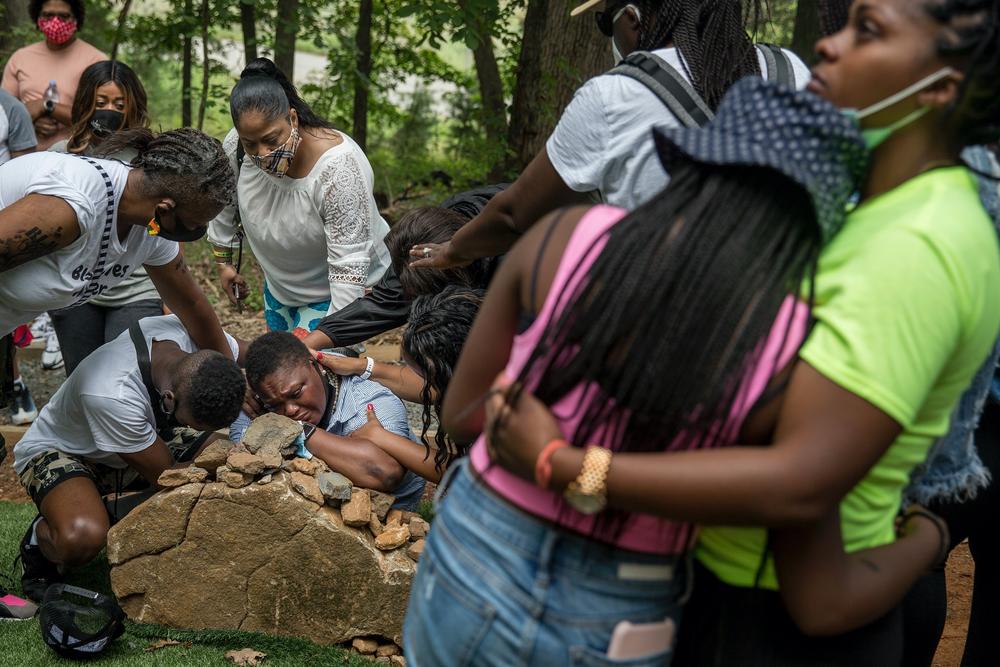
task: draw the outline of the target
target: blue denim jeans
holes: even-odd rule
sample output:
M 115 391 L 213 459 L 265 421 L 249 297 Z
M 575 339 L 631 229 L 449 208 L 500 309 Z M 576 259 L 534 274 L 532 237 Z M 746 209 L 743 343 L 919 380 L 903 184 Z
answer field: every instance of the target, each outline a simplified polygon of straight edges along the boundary
M 551 526 L 510 505 L 473 477 L 467 459 L 455 464 L 441 487 L 448 493 L 439 507 L 410 594 L 404 630 L 404 645 L 408 663 L 419 667 L 475 665 L 518 666 L 590 665 L 669 666 L 672 650 L 637 659 L 611 660 L 605 655 L 615 625 L 624 620 L 639 623 L 661 622 L 668 617 L 678 623 L 688 575 L 686 557 L 655 556 L 617 549 Z

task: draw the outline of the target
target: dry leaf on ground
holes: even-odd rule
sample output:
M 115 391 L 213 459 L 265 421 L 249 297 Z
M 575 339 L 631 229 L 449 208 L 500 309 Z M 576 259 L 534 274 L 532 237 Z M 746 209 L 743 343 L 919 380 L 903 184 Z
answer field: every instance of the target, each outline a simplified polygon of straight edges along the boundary
M 168 639 L 161 639 L 153 642 L 143 649 L 145 653 L 146 652 L 151 652 L 170 646 L 180 645 L 179 641 Z
M 249 648 L 245 648 L 240 650 L 232 650 L 225 653 L 225 658 L 232 661 L 235 665 L 249 667 L 254 667 L 260 664 L 266 658 L 266 654 Z

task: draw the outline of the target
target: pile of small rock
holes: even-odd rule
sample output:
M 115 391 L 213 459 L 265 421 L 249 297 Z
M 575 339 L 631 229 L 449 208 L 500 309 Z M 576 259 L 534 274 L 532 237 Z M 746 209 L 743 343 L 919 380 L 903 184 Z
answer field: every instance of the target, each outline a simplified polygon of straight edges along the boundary
M 167 489 L 137 508 L 111 529 L 108 538 L 108 559 L 112 567 L 112 586 L 130 619 L 178 627 L 238 629 L 299 636 L 323 643 L 345 644 L 381 663 L 405 664 L 399 647 L 409 588 L 430 525 L 419 514 L 392 509 L 394 496 L 356 486 L 317 458 L 307 459 L 295 456 L 299 424 L 279 415 L 267 414 L 253 421 L 239 445 L 220 439 L 208 445 L 188 467 L 164 471 L 158 483 Z

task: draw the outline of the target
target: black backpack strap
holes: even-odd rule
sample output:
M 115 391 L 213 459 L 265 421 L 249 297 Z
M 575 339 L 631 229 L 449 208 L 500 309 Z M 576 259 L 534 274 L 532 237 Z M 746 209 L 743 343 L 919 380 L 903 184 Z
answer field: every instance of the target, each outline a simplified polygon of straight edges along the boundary
M 141 376 L 151 404 L 156 424 L 156 429 L 158 433 L 166 429 L 168 425 L 168 420 L 158 399 L 160 395 L 152 381 L 150 352 L 145 340 L 139 321 L 133 321 L 129 327 L 129 333 L 136 351 L 136 356 Z
M 607 73 L 632 78 L 644 84 L 668 109 L 684 127 L 693 128 L 703 127 L 715 115 L 695 89 L 675 68 L 658 56 L 646 51 L 635 51 Z
M 786 52 L 781 48 L 777 46 L 769 44 L 759 44 L 755 46 L 765 59 L 767 72 L 767 80 L 771 82 L 777 82 L 791 87 L 795 87 L 794 69 L 791 60 Z

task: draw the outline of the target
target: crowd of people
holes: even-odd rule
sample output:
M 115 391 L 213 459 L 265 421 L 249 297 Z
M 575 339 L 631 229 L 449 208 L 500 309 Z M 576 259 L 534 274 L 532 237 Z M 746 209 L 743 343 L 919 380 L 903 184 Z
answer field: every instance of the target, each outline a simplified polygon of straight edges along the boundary
M 406 659 L 417 665 L 930 665 L 945 622 L 945 560 L 965 538 L 978 567 L 963 666 L 999 664 L 988 626 L 999 600 L 996 539 L 987 522 L 995 507 L 1000 398 L 993 384 L 1000 350 L 1000 0 L 824 0 L 814 68 L 791 51 L 753 42 L 746 25 L 765 8 L 738 0 L 589 0 L 572 10 L 612 43 L 609 70 L 579 88 L 541 151 L 512 183 L 484 185 L 386 223 L 375 202 L 373 170 L 359 144 L 309 108 L 286 75 L 265 57 L 249 62 L 229 95 L 233 128 L 222 142 L 190 128 L 151 132 L 144 86 L 133 71 L 82 41 L 83 0 L 30 0 L 30 12 L 46 40 L 17 51 L 4 68 L 0 115 L 0 399 L 33 424 L 13 449 L 13 467 L 38 510 L 20 545 L 22 596 L 3 596 L 0 617 L 29 618 L 49 586 L 98 555 L 112 524 L 129 510 L 121 491 L 155 492 L 162 471 L 189 461 L 224 429 L 238 443 L 253 417 L 272 411 L 300 422 L 299 456 L 316 457 L 357 485 L 390 493 L 399 509 L 416 510 L 428 481 L 437 484 L 436 514 L 409 598 L 404 635 Z M 230 336 L 189 272 L 180 245 L 207 235 L 224 295 L 238 307 L 250 293 L 241 266 L 246 245 L 263 270 L 264 335 L 249 342 Z M 48 312 L 68 378 L 39 413 L 15 367 L 16 332 Z M 400 365 L 358 355 L 367 338 L 403 326 Z M 412 431 L 403 401 L 423 406 L 420 433 Z

